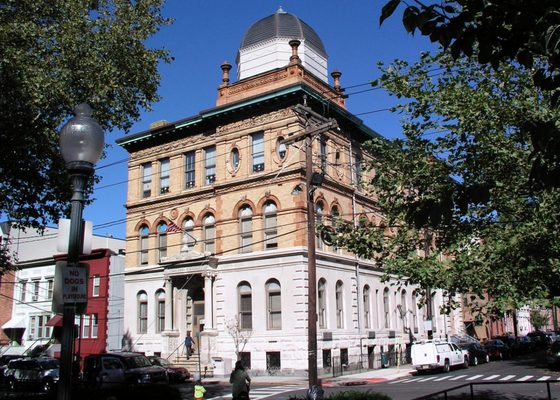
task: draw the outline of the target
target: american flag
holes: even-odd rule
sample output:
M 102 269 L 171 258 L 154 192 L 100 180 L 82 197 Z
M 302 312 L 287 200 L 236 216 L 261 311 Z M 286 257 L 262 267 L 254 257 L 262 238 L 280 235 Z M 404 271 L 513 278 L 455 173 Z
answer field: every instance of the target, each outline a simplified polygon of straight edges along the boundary
M 178 225 L 171 221 L 167 227 L 166 233 L 167 232 L 169 233 L 182 232 L 182 230 Z

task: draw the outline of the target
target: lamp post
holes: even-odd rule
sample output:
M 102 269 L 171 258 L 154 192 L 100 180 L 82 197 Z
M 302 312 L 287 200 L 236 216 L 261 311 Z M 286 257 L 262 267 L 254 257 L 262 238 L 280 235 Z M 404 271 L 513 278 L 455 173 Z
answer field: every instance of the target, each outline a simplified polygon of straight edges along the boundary
M 92 117 L 92 108 L 86 104 L 79 104 L 74 111 L 75 116 L 62 127 L 59 141 L 61 153 L 64 159 L 72 181 L 73 191 L 71 202 L 71 209 L 70 228 L 67 261 L 67 267 L 78 267 L 83 245 L 83 223 L 82 216 L 85 199 L 85 192 L 90 179 L 94 172 L 94 166 L 102 153 L 104 145 L 104 134 L 102 129 Z M 70 400 L 72 377 L 72 365 L 74 338 L 74 329 L 76 309 L 76 303 L 64 303 L 61 351 L 60 376 L 57 398 L 59 400 Z

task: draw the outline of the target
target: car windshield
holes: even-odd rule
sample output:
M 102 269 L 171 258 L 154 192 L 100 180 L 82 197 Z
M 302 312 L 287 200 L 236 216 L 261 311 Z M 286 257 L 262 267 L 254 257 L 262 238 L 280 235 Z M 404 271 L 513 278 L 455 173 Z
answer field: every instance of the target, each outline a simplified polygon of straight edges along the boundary
M 171 366 L 171 363 L 166 359 L 160 358 L 156 358 L 155 360 L 157 365 L 158 365 L 162 366 L 167 367 Z
M 43 369 L 55 369 L 59 368 L 59 362 L 60 361 L 52 359 L 54 360 L 44 360 L 40 361 L 40 364 Z
M 126 365 L 130 368 L 136 368 L 150 366 L 152 365 L 148 359 L 144 356 L 138 355 L 139 356 L 130 357 L 125 359 L 125 361 Z

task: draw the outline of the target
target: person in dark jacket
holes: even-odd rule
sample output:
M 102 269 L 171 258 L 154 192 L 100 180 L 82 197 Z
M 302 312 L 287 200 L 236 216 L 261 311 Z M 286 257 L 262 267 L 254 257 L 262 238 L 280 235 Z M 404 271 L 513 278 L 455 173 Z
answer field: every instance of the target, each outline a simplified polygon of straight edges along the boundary
M 233 400 L 246 400 L 249 398 L 249 394 L 251 378 L 245 370 L 241 361 L 236 361 L 235 367 L 230 376 L 230 382 L 232 385 L 232 394 Z

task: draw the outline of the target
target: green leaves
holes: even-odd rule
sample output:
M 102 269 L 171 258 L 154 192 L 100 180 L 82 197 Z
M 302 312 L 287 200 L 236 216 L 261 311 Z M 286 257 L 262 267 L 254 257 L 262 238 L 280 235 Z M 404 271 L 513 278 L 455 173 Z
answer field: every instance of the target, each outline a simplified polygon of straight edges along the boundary
M 391 0 L 383 6 L 381 14 L 379 21 L 379 25 L 381 25 L 384 21 L 386 19 L 392 15 L 398 6 L 400 4 L 401 0 Z

